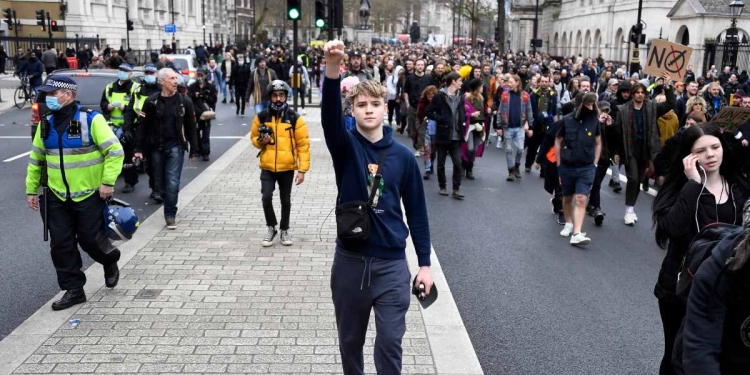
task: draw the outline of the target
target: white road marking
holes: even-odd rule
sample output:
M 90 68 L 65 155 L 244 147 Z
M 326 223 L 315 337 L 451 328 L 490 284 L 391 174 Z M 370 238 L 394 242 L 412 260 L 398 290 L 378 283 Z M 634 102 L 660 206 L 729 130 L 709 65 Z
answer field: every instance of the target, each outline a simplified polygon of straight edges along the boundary
M 319 142 L 323 140 L 320 138 L 310 138 L 310 142 Z
M 627 182 L 627 178 L 624 173 L 620 172 L 620 181 L 623 191 L 626 189 Z M 651 187 L 649 187 L 649 191 L 645 193 L 655 197 L 657 195 L 658 191 Z M 611 169 L 607 169 L 607 175 L 612 176 Z M 638 189 L 642 191 L 641 185 L 643 184 L 639 183 L 639 185 Z M 604 187 L 604 181 L 602 181 L 602 187 Z
M 211 136 L 210 139 L 240 139 L 244 138 L 244 136 Z
M 0 136 L 0 139 L 27 139 L 31 140 L 31 136 L 30 135 L 28 136 Z
M 30 151 L 23 153 L 10 158 L 4 160 L 4 162 L 11 162 L 18 159 L 22 158 L 29 155 L 32 152 Z

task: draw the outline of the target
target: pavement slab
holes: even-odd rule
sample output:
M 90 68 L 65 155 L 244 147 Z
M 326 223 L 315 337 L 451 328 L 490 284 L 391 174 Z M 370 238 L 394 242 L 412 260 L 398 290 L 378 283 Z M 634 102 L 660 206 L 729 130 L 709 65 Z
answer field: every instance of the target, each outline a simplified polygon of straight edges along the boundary
M 335 219 L 329 216 L 336 198 L 335 178 L 330 156 L 323 140 L 319 108 L 308 108 L 306 117 L 311 139 L 311 169 L 304 184 L 293 187 L 291 226 L 295 245 L 263 248 L 259 245 L 266 231 L 261 199 L 257 151 L 246 138 L 241 140 L 181 191 L 177 230 L 166 230 L 160 210 L 143 222 L 136 237 L 121 247 L 120 280 L 116 289 L 103 288 L 102 267 L 95 264 L 86 271 L 88 303 L 60 312 L 52 312 L 48 303 L 0 343 L 0 375 L 92 372 L 99 373 L 216 373 L 341 374 L 334 311 L 330 293 L 330 271 L 335 248 Z M 483 374 L 473 348 L 435 254 L 433 252 L 434 272 L 441 291 L 440 301 L 424 312 L 414 297 L 407 315 L 407 331 L 403 341 L 405 374 Z M 374 373 L 373 346 L 375 335 L 373 313 L 365 346 L 366 373 Z M 413 247 L 409 239 L 410 270 L 417 271 Z M 75 327 L 69 323 L 73 318 L 81 320 Z M 279 206 L 278 190 L 273 203 Z

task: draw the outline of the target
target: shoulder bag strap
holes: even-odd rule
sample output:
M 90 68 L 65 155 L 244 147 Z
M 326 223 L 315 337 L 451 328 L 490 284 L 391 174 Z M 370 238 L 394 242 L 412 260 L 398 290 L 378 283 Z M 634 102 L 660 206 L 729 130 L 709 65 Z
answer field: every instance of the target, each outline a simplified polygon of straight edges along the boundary
M 381 172 L 383 164 L 385 161 L 386 153 L 386 149 L 382 149 L 380 153 L 380 158 L 376 174 L 373 179 L 373 183 L 370 192 L 368 200 L 368 206 L 373 206 L 374 202 L 375 195 L 377 194 L 382 177 Z

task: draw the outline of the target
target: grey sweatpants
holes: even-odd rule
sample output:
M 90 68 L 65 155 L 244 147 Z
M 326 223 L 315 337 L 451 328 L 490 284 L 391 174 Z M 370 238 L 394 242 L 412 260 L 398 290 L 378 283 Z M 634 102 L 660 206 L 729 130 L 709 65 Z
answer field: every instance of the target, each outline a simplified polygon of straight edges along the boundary
M 410 274 L 405 259 L 395 260 L 366 257 L 337 248 L 331 272 L 331 287 L 338 332 L 340 353 L 342 357 L 343 374 L 348 375 L 364 375 L 364 364 L 363 351 L 371 309 L 375 309 L 376 336 L 374 346 L 374 362 L 378 375 L 400 375 L 402 367 L 402 339 L 406 330 L 405 316 L 410 304 Z

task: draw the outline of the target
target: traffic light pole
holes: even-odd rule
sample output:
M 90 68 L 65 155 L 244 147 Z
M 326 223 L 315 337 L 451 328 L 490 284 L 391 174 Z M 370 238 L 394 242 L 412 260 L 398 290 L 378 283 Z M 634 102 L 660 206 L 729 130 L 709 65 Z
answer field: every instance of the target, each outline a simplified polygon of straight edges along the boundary
M 48 36 L 50 45 L 53 45 L 53 35 L 52 31 L 51 18 L 49 12 L 46 13 L 47 21 L 46 19 L 47 24 Z
M 327 28 L 328 30 L 328 40 L 334 40 L 334 19 L 335 13 L 334 9 L 336 0 L 327 0 L 328 20 Z
M 533 32 L 532 53 L 532 62 L 536 57 L 536 42 L 538 34 L 538 18 L 539 4 L 539 0 L 536 0 L 535 13 L 535 15 L 533 27 Z
M 129 25 L 129 10 L 126 10 L 126 34 L 128 50 L 130 47 L 130 41 L 129 34 L 130 30 Z
M 301 76 L 298 80 L 298 71 L 299 67 L 297 63 L 298 47 L 298 20 L 293 20 L 293 54 L 292 58 L 293 64 L 293 70 L 292 83 L 297 86 L 293 89 L 293 109 L 296 113 L 299 93 L 301 88 Z
M 633 42 L 632 40 L 633 45 L 632 54 L 630 57 L 630 67 L 629 72 L 631 76 L 634 72 L 639 72 L 640 63 L 639 54 L 639 48 L 640 32 L 637 31 L 641 29 L 641 20 L 643 0 L 639 0 L 638 7 L 637 19 L 636 28 L 635 28 L 638 33 Z

